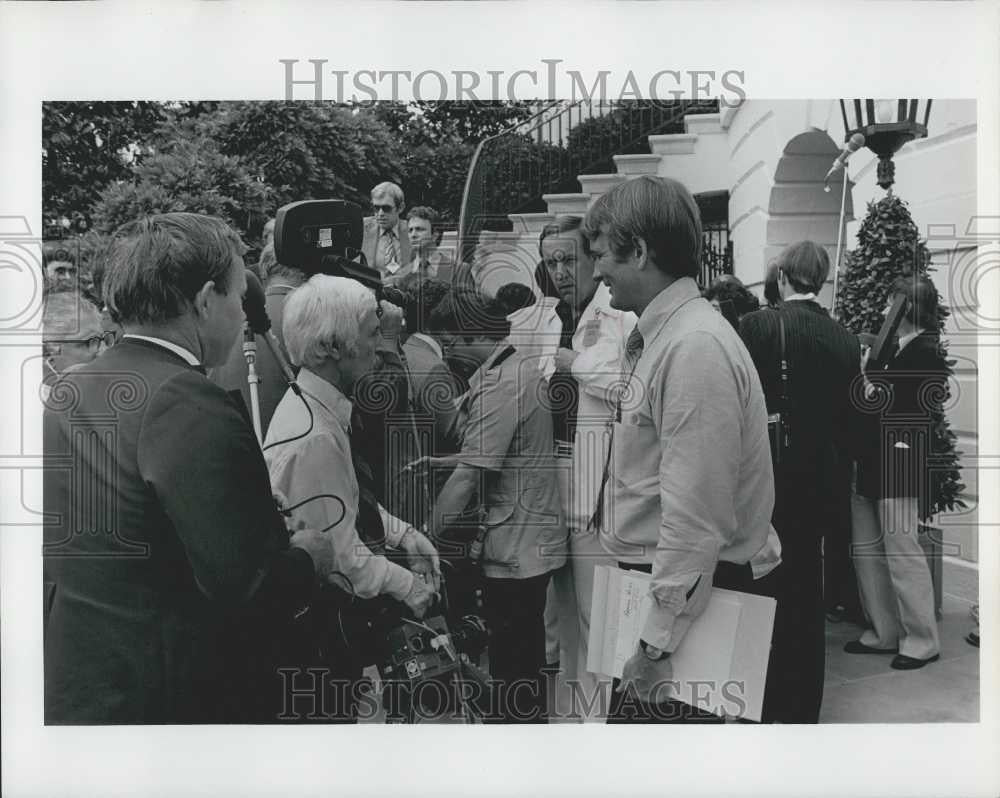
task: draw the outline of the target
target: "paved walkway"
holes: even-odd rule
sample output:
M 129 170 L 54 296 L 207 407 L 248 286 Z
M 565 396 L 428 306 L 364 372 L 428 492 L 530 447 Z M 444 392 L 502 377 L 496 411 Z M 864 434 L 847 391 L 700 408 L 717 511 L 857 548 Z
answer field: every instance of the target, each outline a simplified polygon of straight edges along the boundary
M 890 668 L 891 655 L 851 655 L 843 652 L 843 643 L 859 637 L 862 628 L 850 623 L 828 624 L 825 691 L 820 720 L 824 723 L 909 723 L 932 722 L 977 722 L 979 718 L 979 649 L 965 642 L 964 636 L 975 627 L 969 613 L 972 602 L 945 592 L 943 602 L 943 617 L 939 622 L 941 659 L 916 671 L 896 671 Z

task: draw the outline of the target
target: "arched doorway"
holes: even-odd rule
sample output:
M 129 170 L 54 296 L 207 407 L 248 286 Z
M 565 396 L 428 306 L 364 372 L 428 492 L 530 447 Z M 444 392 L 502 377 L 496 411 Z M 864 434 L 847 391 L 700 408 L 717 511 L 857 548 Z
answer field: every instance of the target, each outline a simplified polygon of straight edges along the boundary
M 770 193 L 766 234 L 765 264 L 771 262 L 787 245 L 807 238 L 825 247 L 830 255 L 831 269 L 827 284 L 818 299 L 827 307 L 832 307 L 832 285 L 841 208 L 841 202 L 846 170 L 841 169 L 830 178 L 828 191 L 824 191 L 824 177 L 841 150 L 824 130 L 813 129 L 796 136 L 789 141 L 776 168 L 773 186 Z M 852 183 L 848 181 L 844 207 L 844 224 L 853 219 Z M 846 239 L 841 246 L 846 249 Z

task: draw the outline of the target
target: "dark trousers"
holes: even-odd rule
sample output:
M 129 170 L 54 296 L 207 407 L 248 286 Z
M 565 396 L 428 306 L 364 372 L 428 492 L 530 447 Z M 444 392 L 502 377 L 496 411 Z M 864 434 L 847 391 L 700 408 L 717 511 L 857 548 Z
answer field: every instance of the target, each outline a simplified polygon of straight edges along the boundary
M 638 701 L 627 690 L 621 693 L 617 692 L 621 680 L 615 679 L 612 685 L 612 693 L 607 722 L 609 724 L 723 723 L 723 718 L 712 713 L 698 709 L 680 701 L 672 700 L 658 704 L 650 704 Z M 754 581 L 750 566 L 719 562 L 713 576 L 713 586 L 743 592 L 753 592 Z M 619 567 L 626 570 L 637 570 L 651 574 L 652 566 L 620 563 Z
M 805 521 L 793 526 L 787 522 L 780 524 L 776 518 L 775 525 L 782 543 L 782 564 L 763 581 L 761 588 L 777 600 L 771 655 L 768 670 L 762 714 L 762 722 L 795 723 L 817 723 L 823 696 L 825 669 L 825 613 L 823 597 L 823 567 L 820 539 Z
M 834 479 L 830 487 L 830 511 L 815 519 L 820 523 L 824 539 L 823 548 L 823 577 L 824 605 L 828 612 L 841 608 L 848 619 L 861 621 L 864 617 L 861 607 L 859 591 L 851 553 L 852 531 L 851 497 L 853 473 L 853 461 L 842 454 L 836 464 Z
M 544 615 L 547 589 L 550 573 L 524 579 L 510 579 L 484 578 L 484 613 L 490 632 L 488 653 L 491 677 L 494 681 L 494 710 L 486 720 L 495 722 L 516 723 L 547 723 L 547 699 L 545 678 L 542 670 L 545 666 L 545 638 Z

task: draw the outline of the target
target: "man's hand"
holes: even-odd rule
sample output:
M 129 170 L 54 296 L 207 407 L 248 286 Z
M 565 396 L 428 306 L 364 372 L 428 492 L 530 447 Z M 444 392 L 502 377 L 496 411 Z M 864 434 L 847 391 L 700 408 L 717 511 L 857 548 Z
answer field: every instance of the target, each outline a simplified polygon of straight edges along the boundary
M 417 619 L 422 618 L 433 602 L 436 594 L 432 589 L 418 574 L 414 574 L 412 582 L 411 590 L 403 600 L 406 605 L 411 611 Z
M 320 584 L 324 584 L 334 567 L 334 554 L 333 545 L 329 535 L 313 529 L 308 529 L 301 525 L 290 538 L 290 547 L 304 549 L 310 556 L 312 560 L 316 577 Z
M 439 591 L 441 574 L 438 554 L 435 548 L 425 535 L 411 527 L 403 536 L 400 542 L 400 546 L 407 555 L 408 568 L 416 574 L 424 576 L 427 585 L 432 587 L 435 593 Z
M 560 347 L 555 354 L 555 366 L 557 371 L 568 372 L 571 370 L 572 364 L 579 355 L 579 353 L 571 349 Z
M 629 688 L 633 690 L 636 698 L 644 703 L 661 704 L 674 697 L 668 683 L 672 678 L 672 665 L 669 657 L 656 661 L 649 659 L 639 648 L 636 653 L 625 663 L 621 680 L 616 692 L 620 693 Z

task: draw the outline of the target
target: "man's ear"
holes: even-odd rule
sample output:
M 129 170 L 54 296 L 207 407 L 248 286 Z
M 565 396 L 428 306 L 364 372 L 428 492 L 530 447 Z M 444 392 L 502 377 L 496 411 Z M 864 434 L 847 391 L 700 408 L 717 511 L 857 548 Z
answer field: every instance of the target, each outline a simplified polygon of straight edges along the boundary
M 196 313 L 200 316 L 207 316 L 208 314 L 211 300 L 210 295 L 215 293 L 215 281 L 207 281 L 197 293 L 194 298 L 193 303 Z
M 634 250 L 638 261 L 637 265 L 639 269 L 643 269 L 649 264 L 651 264 L 649 249 L 645 240 L 640 237 L 634 238 Z

